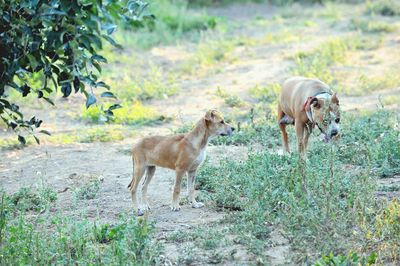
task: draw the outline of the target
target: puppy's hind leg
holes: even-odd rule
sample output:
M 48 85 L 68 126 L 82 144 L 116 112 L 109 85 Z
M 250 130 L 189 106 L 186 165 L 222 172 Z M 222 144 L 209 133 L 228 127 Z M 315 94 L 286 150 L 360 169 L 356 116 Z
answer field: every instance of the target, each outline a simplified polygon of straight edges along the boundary
M 141 162 L 135 158 L 134 154 L 133 157 L 132 155 L 134 167 L 133 168 L 133 176 L 131 181 L 128 187 L 130 190 L 133 203 L 135 209 L 138 209 L 138 215 L 140 216 L 144 214 L 140 210 L 138 205 L 137 196 L 137 189 L 141 179 L 143 176 L 145 169 L 143 162 Z
M 278 121 L 279 127 L 281 131 L 282 139 L 284 146 L 285 151 L 289 153 L 290 152 L 289 145 L 288 135 L 286 129 L 287 124 L 288 124 L 286 120 L 288 117 L 289 116 L 285 115 L 280 106 L 280 104 L 278 104 Z M 291 119 L 293 120 L 292 117 Z
M 141 203 L 143 204 L 143 209 L 146 210 L 150 210 L 150 205 L 149 207 L 147 196 L 147 192 L 148 186 L 151 181 L 151 180 L 154 175 L 156 168 L 155 166 L 147 166 L 146 169 L 146 175 L 144 184 L 142 190 L 142 199 Z

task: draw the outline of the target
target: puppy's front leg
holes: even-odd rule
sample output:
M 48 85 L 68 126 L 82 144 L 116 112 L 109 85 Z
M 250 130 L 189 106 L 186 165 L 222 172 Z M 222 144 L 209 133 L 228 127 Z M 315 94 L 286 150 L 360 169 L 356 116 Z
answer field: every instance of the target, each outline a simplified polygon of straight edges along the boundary
M 171 209 L 174 211 L 179 211 L 180 209 L 179 202 L 179 198 L 180 194 L 182 177 L 186 171 L 180 168 L 177 168 L 176 171 L 176 178 L 173 192 L 173 196 Z
M 197 202 L 194 195 L 195 182 L 195 178 L 197 169 L 195 169 L 188 172 L 188 181 L 187 185 L 188 197 L 189 203 L 191 203 L 193 208 L 201 208 L 205 205 L 201 202 Z

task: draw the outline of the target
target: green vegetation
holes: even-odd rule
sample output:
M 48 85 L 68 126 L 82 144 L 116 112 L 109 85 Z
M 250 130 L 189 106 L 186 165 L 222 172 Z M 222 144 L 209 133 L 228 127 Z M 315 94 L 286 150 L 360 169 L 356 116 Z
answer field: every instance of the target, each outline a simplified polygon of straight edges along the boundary
M 10 120 L 0 120 L 0 151 L 2 155 L 0 177 L 3 186 L 0 191 L 0 265 L 130 265 L 275 264 L 268 254 L 276 248 L 289 251 L 281 264 L 328 265 L 397 265 L 400 260 L 399 196 L 400 150 L 399 112 L 400 98 L 396 93 L 400 84 L 397 44 L 399 5 L 395 0 L 362 1 L 278 0 L 267 1 L 277 6 L 249 4 L 253 0 L 152 0 L 137 20 L 124 20 L 130 9 L 118 9 L 129 4 L 134 12 L 135 1 L 108 1 L 102 6 L 123 20 L 108 21 L 96 4 L 85 6 L 78 0 L 77 16 L 67 16 L 61 12 L 75 1 L 63 1 L 51 11 L 49 0 L 34 8 L 35 1 L 7 1 L 0 5 L 13 5 L 15 17 L 8 19 L 8 8 L 0 8 L 0 26 L 15 25 L 19 40 L 7 41 L 0 35 L 0 45 L 13 45 L 22 52 L 11 86 L 0 92 L 0 113 L 11 109 L 16 115 Z M 159 134 L 158 127 L 142 129 L 172 120 L 165 113 L 165 104 L 182 122 L 207 108 L 225 108 L 225 120 L 237 128 L 232 136 L 212 138 L 207 159 L 199 170 L 196 182 L 198 200 L 205 203 L 205 208 L 199 211 L 192 208 L 183 196 L 181 213 L 169 212 L 164 199 L 149 197 L 153 210 L 140 219 L 133 214 L 126 183 L 132 171 L 130 163 L 131 148 L 138 135 Z M 294 127 L 287 127 L 293 154 L 283 154 L 281 136 L 275 114 L 281 81 L 294 74 L 317 78 L 327 83 L 338 93 L 343 110 L 354 104 L 357 111 L 342 111 L 340 139 L 329 144 L 321 143 L 318 129 L 313 131 L 306 160 L 298 157 Z M 21 150 L 4 150 L 24 147 L 6 128 L 20 127 L 22 137 L 28 136 L 19 115 L 21 111 L 25 113 L 40 113 L 53 122 L 46 124 L 54 135 L 41 137 L 39 142 L 53 146 Z M 20 170 L 27 174 L 43 168 L 46 176 L 46 185 L 19 188 Z M 56 98 L 71 95 L 74 89 L 83 93 L 89 109 L 80 104 L 82 97 L 71 97 L 64 101 Z M 364 99 L 379 102 L 380 110 L 363 110 Z M 172 133 L 184 133 L 194 126 L 190 123 L 176 130 L 175 123 L 167 123 Z M 31 127 L 41 127 L 41 120 L 35 117 L 25 122 Z M 152 196 L 159 181 L 155 177 L 149 189 Z M 48 102 L 57 102 L 59 109 L 46 110 Z M 56 163 L 63 163 L 59 174 L 47 167 L 55 167 Z M 31 137 L 19 140 L 31 146 L 36 140 Z M 9 68 L 11 58 L 3 55 L 2 63 Z M 26 156 L 39 155 L 31 162 L 20 159 Z M 247 4 L 228 7 L 222 5 L 242 2 Z M 85 158 L 101 150 L 102 156 Z M 71 119 L 60 125 L 57 121 L 65 117 Z M 102 161 L 109 151 L 112 161 Z M 4 32 L 10 37 L 13 31 L 8 27 Z M 98 42 L 99 38 L 112 43 L 107 45 Z M 346 95 L 364 95 L 359 100 Z M 35 13 L 51 12 L 43 18 Z M 161 222 L 155 228 L 149 221 Z M 91 142 L 116 142 L 101 145 Z M 84 157 L 89 163 L 78 164 Z M 32 33 L 22 26 L 26 22 Z M 46 70 L 51 70 L 45 83 Z M 192 102 L 193 97 L 205 97 Z M 99 21 L 93 16 L 99 12 Z
M 400 85 L 399 78 L 400 78 L 400 74 L 396 71 L 391 70 L 383 74 L 374 76 L 369 76 L 361 75 L 359 78 L 358 83 L 356 87 L 351 89 L 351 93 L 354 95 L 359 95 L 368 93 L 379 90 L 396 88 L 396 87 Z
M 102 49 L 102 42 L 106 41 L 117 46 L 111 35 L 116 27 L 115 23 L 122 21 L 128 25 L 132 22 L 136 27 L 141 25 L 142 12 L 146 6 L 143 2 L 134 0 L 121 2 L 117 1 L 87 3 L 83 1 L 64 1 L 60 3 L 48 1 L 7 1 L 0 1 L 0 25 L 2 33 L 0 47 L 0 55 L 2 59 L 0 71 L 0 118 L 12 129 L 19 134 L 18 139 L 21 143 L 25 143 L 25 135 L 34 134 L 34 129 L 40 127 L 42 121 L 34 117 L 26 121 L 19 107 L 8 99 L 7 90 L 16 90 L 24 97 L 31 94 L 54 105 L 50 97 L 59 87 L 64 97 L 68 97 L 74 91 L 83 93 L 86 97 L 86 106 L 88 107 L 96 102 L 96 97 L 85 86 L 110 89 L 104 82 L 98 80 L 98 76 L 92 72 L 95 68 L 101 74 L 101 63 L 105 63 L 106 59 L 97 53 Z M 38 74 L 43 82 L 36 82 Z
M 77 189 L 74 193 L 76 198 L 81 200 L 84 199 L 91 199 L 95 198 L 97 194 L 101 187 L 102 179 L 102 177 L 97 177 L 99 178 L 94 177 L 85 184 Z
M 376 1 L 372 1 L 367 3 L 366 13 L 369 14 L 377 14 L 385 16 L 400 16 L 400 5 L 397 1 L 393 0 L 378 0 Z
M 371 33 L 378 33 L 383 32 L 387 33 L 390 32 L 394 32 L 398 30 L 398 26 L 396 24 L 384 22 L 385 21 L 374 21 L 366 20 L 352 19 L 351 21 L 351 25 L 353 29 L 361 30 L 362 32 Z
M 295 55 L 294 58 L 296 65 L 291 71 L 293 75 L 303 76 L 308 77 L 318 78 L 322 80 L 328 84 L 330 84 L 334 81 L 334 77 L 330 68 L 328 68 L 334 64 L 345 63 L 346 59 L 346 53 L 351 47 L 348 41 L 344 39 L 335 38 L 337 39 L 332 39 L 321 45 L 313 51 L 309 52 L 302 52 Z
M 231 107 L 241 107 L 241 106 L 245 105 L 245 103 L 239 96 L 231 94 L 224 90 L 220 88 L 218 88 L 216 94 L 218 96 L 224 99 L 225 104 Z
M 94 106 L 89 109 L 82 109 L 82 118 L 85 120 L 90 121 L 94 123 L 105 123 L 105 122 L 118 124 L 135 125 L 144 125 L 159 122 L 166 120 L 166 117 L 157 114 L 157 112 L 152 108 L 144 106 L 138 101 L 132 103 L 128 102 L 122 103 L 122 107 L 117 109 L 113 110 L 114 116 L 104 116 L 102 110 L 98 106 Z
M 391 95 L 393 96 L 386 96 L 382 98 L 382 103 L 385 107 L 387 105 L 391 105 L 395 104 L 400 105 L 400 96 L 396 95 Z
M 20 211 L 28 211 L 32 210 L 37 212 L 41 212 L 50 206 L 54 202 L 57 200 L 57 193 L 48 187 L 41 187 L 38 191 L 34 191 L 30 188 L 22 188 L 17 192 L 12 195 L 8 200 L 12 207 Z
M 35 193 L 27 189 L 22 189 L 18 192 L 10 196 L 3 193 L 1 197 L 0 208 L 0 254 L 0 264 L 4 265 L 39 264 L 43 265 L 56 264 L 65 264 L 69 265 L 76 264 L 82 265 L 103 264 L 113 265 L 120 264 L 151 265 L 155 263 L 160 252 L 159 247 L 150 241 L 154 228 L 144 220 L 138 220 L 122 216 L 116 224 L 101 224 L 82 218 L 78 219 L 55 213 L 47 212 L 50 203 L 54 201 L 55 192 L 45 192 L 46 197 L 42 199 L 43 192 Z M 25 213 L 26 209 L 18 208 L 21 203 L 37 211 L 41 210 L 41 214 L 31 214 Z M 42 206 L 47 206 L 43 210 Z M 42 228 L 52 228 L 44 230 Z
M 179 89 L 175 77 L 169 73 L 164 73 L 161 68 L 156 67 L 152 65 L 146 78 L 140 80 L 132 78 L 132 72 L 129 67 L 116 71 L 115 67 L 111 69 L 114 71 L 105 75 L 106 80 L 110 80 L 109 83 L 114 88 L 115 94 L 119 99 L 124 101 L 141 100 L 141 101 L 153 99 L 165 99 L 179 92 Z
M 171 44 L 176 42 L 184 36 L 188 37 L 189 33 L 196 35 L 201 31 L 215 28 L 217 24 L 217 18 L 210 16 L 203 12 L 196 10 L 188 9 L 186 1 L 155 0 L 150 3 L 149 8 L 149 12 L 153 14 L 157 19 L 147 24 L 144 28 L 138 30 L 129 42 L 133 42 L 137 46 L 143 48 L 149 48 L 157 44 Z
M 57 144 L 89 143 L 94 142 L 106 142 L 123 140 L 127 136 L 132 135 L 132 133 L 125 133 L 122 127 L 118 126 L 108 127 L 101 126 L 103 127 L 92 127 L 87 129 L 79 130 L 74 130 L 67 133 L 56 133 L 50 136 L 44 137 L 42 139 L 42 143 Z M 21 148 L 27 145 L 31 145 L 35 143 L 33 139 L 28 138 L 23 146 L 15 137 L 5 137 L 0 139 L 0 149 L 10 149 Z
M 334 146 L 328 145 L 311 145 L 307 163 L 295 156 L 283 156 L 267 151 L 251 153 L 246 161 L 242 162 L 224 160 L 217 166 L 208 163 L 200 169 L 199 180 L 201 189 L 211 196 L 216 205 L 229 210 L 242 210 L 232 212 L 225 221 L 231 223 L 230 232 L 238 235 L 238 241 L 246 245 L 253 254 L 263 259 L 265 247 L 269 237 L 269 231 L 264 223 L 281 224 L 291 240 L 293 251 L 293 260 L 298 263 L 316 259 L 321 254 L 346 254 L 350 252 L 376 252 L 381 260 L 394 260 L 400 246 L 391 244 L 400 241 L 399 233 L 385 234 L 385 239 L 377 237 L 373 240 L 374 244 L 368 243 L 370 227 L 376 227 L 376 218 L 386 213 L 375 206 L 385 204 L 374 200 L 371 195 L 375 189 L 375 177 L 392 175 L 400 171 L 400 146 L 394 144 L 400 135 L 396 127 L 399 117 L 395 114 L 384 110 L 374 114 L 366 114 L 360 117 L 344 116 L 342 137 L 340 142 Z M 383 230 L 396 230 L 389 218 L 380 225 Z M 274 136 L 267 127 L 268 138 L 279 140 L 279 135 Z M 399 204 L 395 201 L 385 208 L 397 208 Z M 258 134 L 263 134 L 261 129 Z

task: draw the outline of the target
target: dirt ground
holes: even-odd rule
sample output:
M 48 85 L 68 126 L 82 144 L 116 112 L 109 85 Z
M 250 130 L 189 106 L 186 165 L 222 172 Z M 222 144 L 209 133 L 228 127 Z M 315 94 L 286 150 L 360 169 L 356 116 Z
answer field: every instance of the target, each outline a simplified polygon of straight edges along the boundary
M 64 215 L 76 216 L 83 214 L 90 218 L 98 218 L 103 221 L 113 223 L 121 213 L 133 213 L 130 195 L 127 186 L 132 176 L 132 164 L 129 151 L 136 138 L 127 138 L 120 142 L 104 143 L 82 143 L 67 145 L 36 145 L 14 150 L 0 150 L 0 186 L 10 194 L 23 187 L 34 187 L 45 184 L 58 191 L 58 201 L 52 211 L 61 211 Z M 239 46 L 233 52 L 238 61 L 234 64 L 225 63 L 219 66 L 220 70 L 216 75 L 206 75 L 194 78 L 180 80 L 182 89 L 177 95 L 164 100 L 151 100 L 148 104 L 160 110 L 165 114 L 175 119 L 167 125 L 141 128 L 139 135 L 155 134 L 160 132 L 167 133 L 185 123 L 199 119 L 205 110 L 212 107 L 221 109 L 226 112 L 231 111 L 221 99 L 215 96 L 216 87 L 229 88 L 229 92 L 241 96 L 248 104 L 246 108 L 250 108 L 253 101 L 246 90 L 254 85 L 281 81 L 287 77 L 287 69 L 294 63 L 285 56 L 289 52 L 311 49 L 328 37 L 338 33 L 328 29 L 327 25 L 322 24 L 318 27 L 313 28 L 306 35 L 311 37 L 305 41 L 274 45 L 264 44 L 244 48 Z M 225 214 L 213 206 L 207 205 L 200 209 L 194 209 L 185 203 L 180 212 L 172 212 L 169 207 L 174 179 L 174 173 L 169 170 L 157 168 L 155 177 L 149 187 L 149 199 L 152 209 L 148 219 L 156 222 L 157 235 L 156 240 L 164 243 L 166 250 L 166 264 L 175 263 L 181 252 L 179 245 L 168 240 L 168 235 L 179 230 L 191 230 L 196 227 L 214 223 L 224 219 Z M 275 9 L 265 5 L 260 9 L 259 5 L 250 4 L 242 6 L 234 6 L 223 9 L 212 9 L 208 12 L 213 15 L 219 15 L 238 23 L 248 20 L 256 15 L 266 19 L 271 18 Z M 45 119 L 46 127 L 58 132 L 67 132 L 72 128 L 86 128 L 86 124 L 78 123 L 65 114 L 69 103 L 60 101 L 60 108 L 51 110 L 52 115 L 46 110 L 34 110 L 37 116 Z M 350 96 L 339 95 L 343 111 L 356 112 L 361 109 L 373 109 L 378 107 L 380 96 L 400 94 L 400 88 L 376 92 L 366 96 Z M 145 53 L 151 60 L 166 67 L 174 65 L 183 58 L 189 49 L 184 44 L 180 46 L 158 46 Z M 266 252 L 270 258 L 271 265 L 285 265 L 285 257 L 290 251 L 290 247 L 278 228 L 273 228 L 271 236 L 271 246 Z M 208 151 L 208 158 L 212 162 L 222 159 L 231 160 L 242 160 L 246 158 L 247 147 L 211 146 Z M 75 201 L 73 195 L 75 190 L 93 178 L 100 178 L 102 182 L 100 191 L 94 199 Z M 252 258 L 241 245 L 234 245 L 228 249 L 220 252 L 233 253 L 232 260 L 237 264 L 247 264 Z M 250 38 L 263 34 L 262 29 L 258 28 L 246 33 Z M 384 45 L 390 45 L 391 40 L 397 40 L 398 36 L 394 34 L 387 37 Z M 200 264 L 214 263 L 206 255 Z M 70 99 L 74 103 L 80 99 Z M 231 264 L 228 260 L 222 264 Z

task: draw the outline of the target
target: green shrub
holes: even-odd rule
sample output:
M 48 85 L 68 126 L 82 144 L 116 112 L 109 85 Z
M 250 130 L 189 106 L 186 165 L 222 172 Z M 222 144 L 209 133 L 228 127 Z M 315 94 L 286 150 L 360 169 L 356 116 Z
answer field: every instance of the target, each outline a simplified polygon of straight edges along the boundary
M 384 33 L 395 32 L 398 28 L 398 26 L 393 24 L 388 23 L 383 21 L 374 21 L 366 20 L 352 19 L 351 22 L 351 27 L 352 29 L 361 30 L 362 32 L 371 33 L 375 33 L 386 32 Z
M 34 191 L 30 188 L 22 188 L 18 191 L 10 196 L 9 201 L 14 205 L 16 209 L 24 211 L 32 210 L 37 211 L 42 211 L 48 208 L 51 204 L 57 200 L 57 193 L 50 188 L 46 187 Z
M 275 103 L 281 90 L 281 85 L 277 83 L 272 83 L 274 84 L 269 84 L 265 86 L 261 87 L 262 86 L 257 85 L 249 90 L 249 94 L 254 98 L 260 101 L 268 103 Z
M 9 215 L 3 216 L 4 226 L 0 236 L 2 243 L 0 247 L 0 265 L 30 265 L 34 264 L 43 265 L 94 265 L 155 265 L 160 252 L 159 246 L 152 243 L 153 227 L 144 220 L 137 220 L 129 218 L 121 218 L 117 224 L 113 225 L 93 223 L 85 219 L 69 218 L 59 215 L 54 217 L 54 213 L 49 217 L 36 217 L 33 221 L 22 215 L 14 219 Z
M 323 256 L 322 258 L 315 262 L 314 266 L 322 266 L 343 265 L 355 265 L 353 266 L 363 265 L 367 266 L 371 265 L 375 265 L 377 256 L 376 252 L 372 252 L 369 256 L 361 256 L 361 257 L 356 253 L 351 253 L 347 256 L 339 255 L 335 256 L 331 253 L 327 256 Z
M 218 88 L 216 94 L 218 96 L 224 99 L 225 104 L 231 107 L 240 107 L 246 104 L 245 103 L 238 95 L 236 95 L 230 94 L 224 90 L 223 90 L 220 88 Z
M 368 2 L 366 12 L 368 14 L 379 14 L 385 16 L 399 16 L 400 14 L 400 5 L 398 1 L 392 0 L 376 0 L 378 1 L 374 1 Z
M 346 62 L 346 52 L 352 48 L 351 43 L 345 39 L 333 39 L 321 45 L 316 49 L 310 52 L 302 52 L 295 55 L 294 59 L 296 66 L 291 69 L 292 75 L 296 75 L 314 78 L 318 78 L 329 84 L 330 84 L 334 81 L 334 77 L 332 72 L 329 67 L 335 64 L 342 63 Z
M 102 181 L 100 178 L 96 178 L 91 180 L 90 180 L 74 192 L 76 198 L 79 199 L 91 199 L 95 198 L 97 194 L 101 188 Z
M 364 230 L 364 223 L 371 225 L 373 218 L 370 214 L 370 210 L 376 209 L 379 203 L 373 197 L 376 176 L 396 173 L 400 172 L 400 146 L 396 144 L 400 134 L 397 128 L 399 123 L 397 114 L 383 110 L 373 114 L 358 116 L 342 116 L 342 135 L 339 142 L 326 145 L 322 143 L 315 144 L 312 137 L 306 162 L 295 154 L 284 156 L 265 150 L 261 152 L 249 153 L 247 160 L 242 162 L 226 160 L 219 161 L 219 165 L 210 165 L 208 161 L 199 169 L 198 180 L 201 190 L 206 191 L 217 206 L 234 211 L 228 216 L 226 221 L 232 223 L 231 234 L 238 234 L 238 241 L 246 245 L 250 251 L 262 259 L 269 237 L 269 230 L 265 225 L 266 223 L 279 224 L 290 239 L 294 263 L 303 263 L 316 260 L 323 254 L 344 254 L 353 251 L 354 247 L 365 243 L 364 235 L 357 233 Z M 267 138 L 276 145 L 281 142 L 279 131 L 272 131 L 277 127 L 276 122 L 267 120 L 260 123 L 270 125 L 265 127 L 265 136 L 258 132 L 253 140 L 262 144 Z M 393 242 L 396 237 L 386 240 L 383 246 Z M 254 127 L 262 127 L 256 123 Z M 367 249 L 372 252 L 377 249 Z

